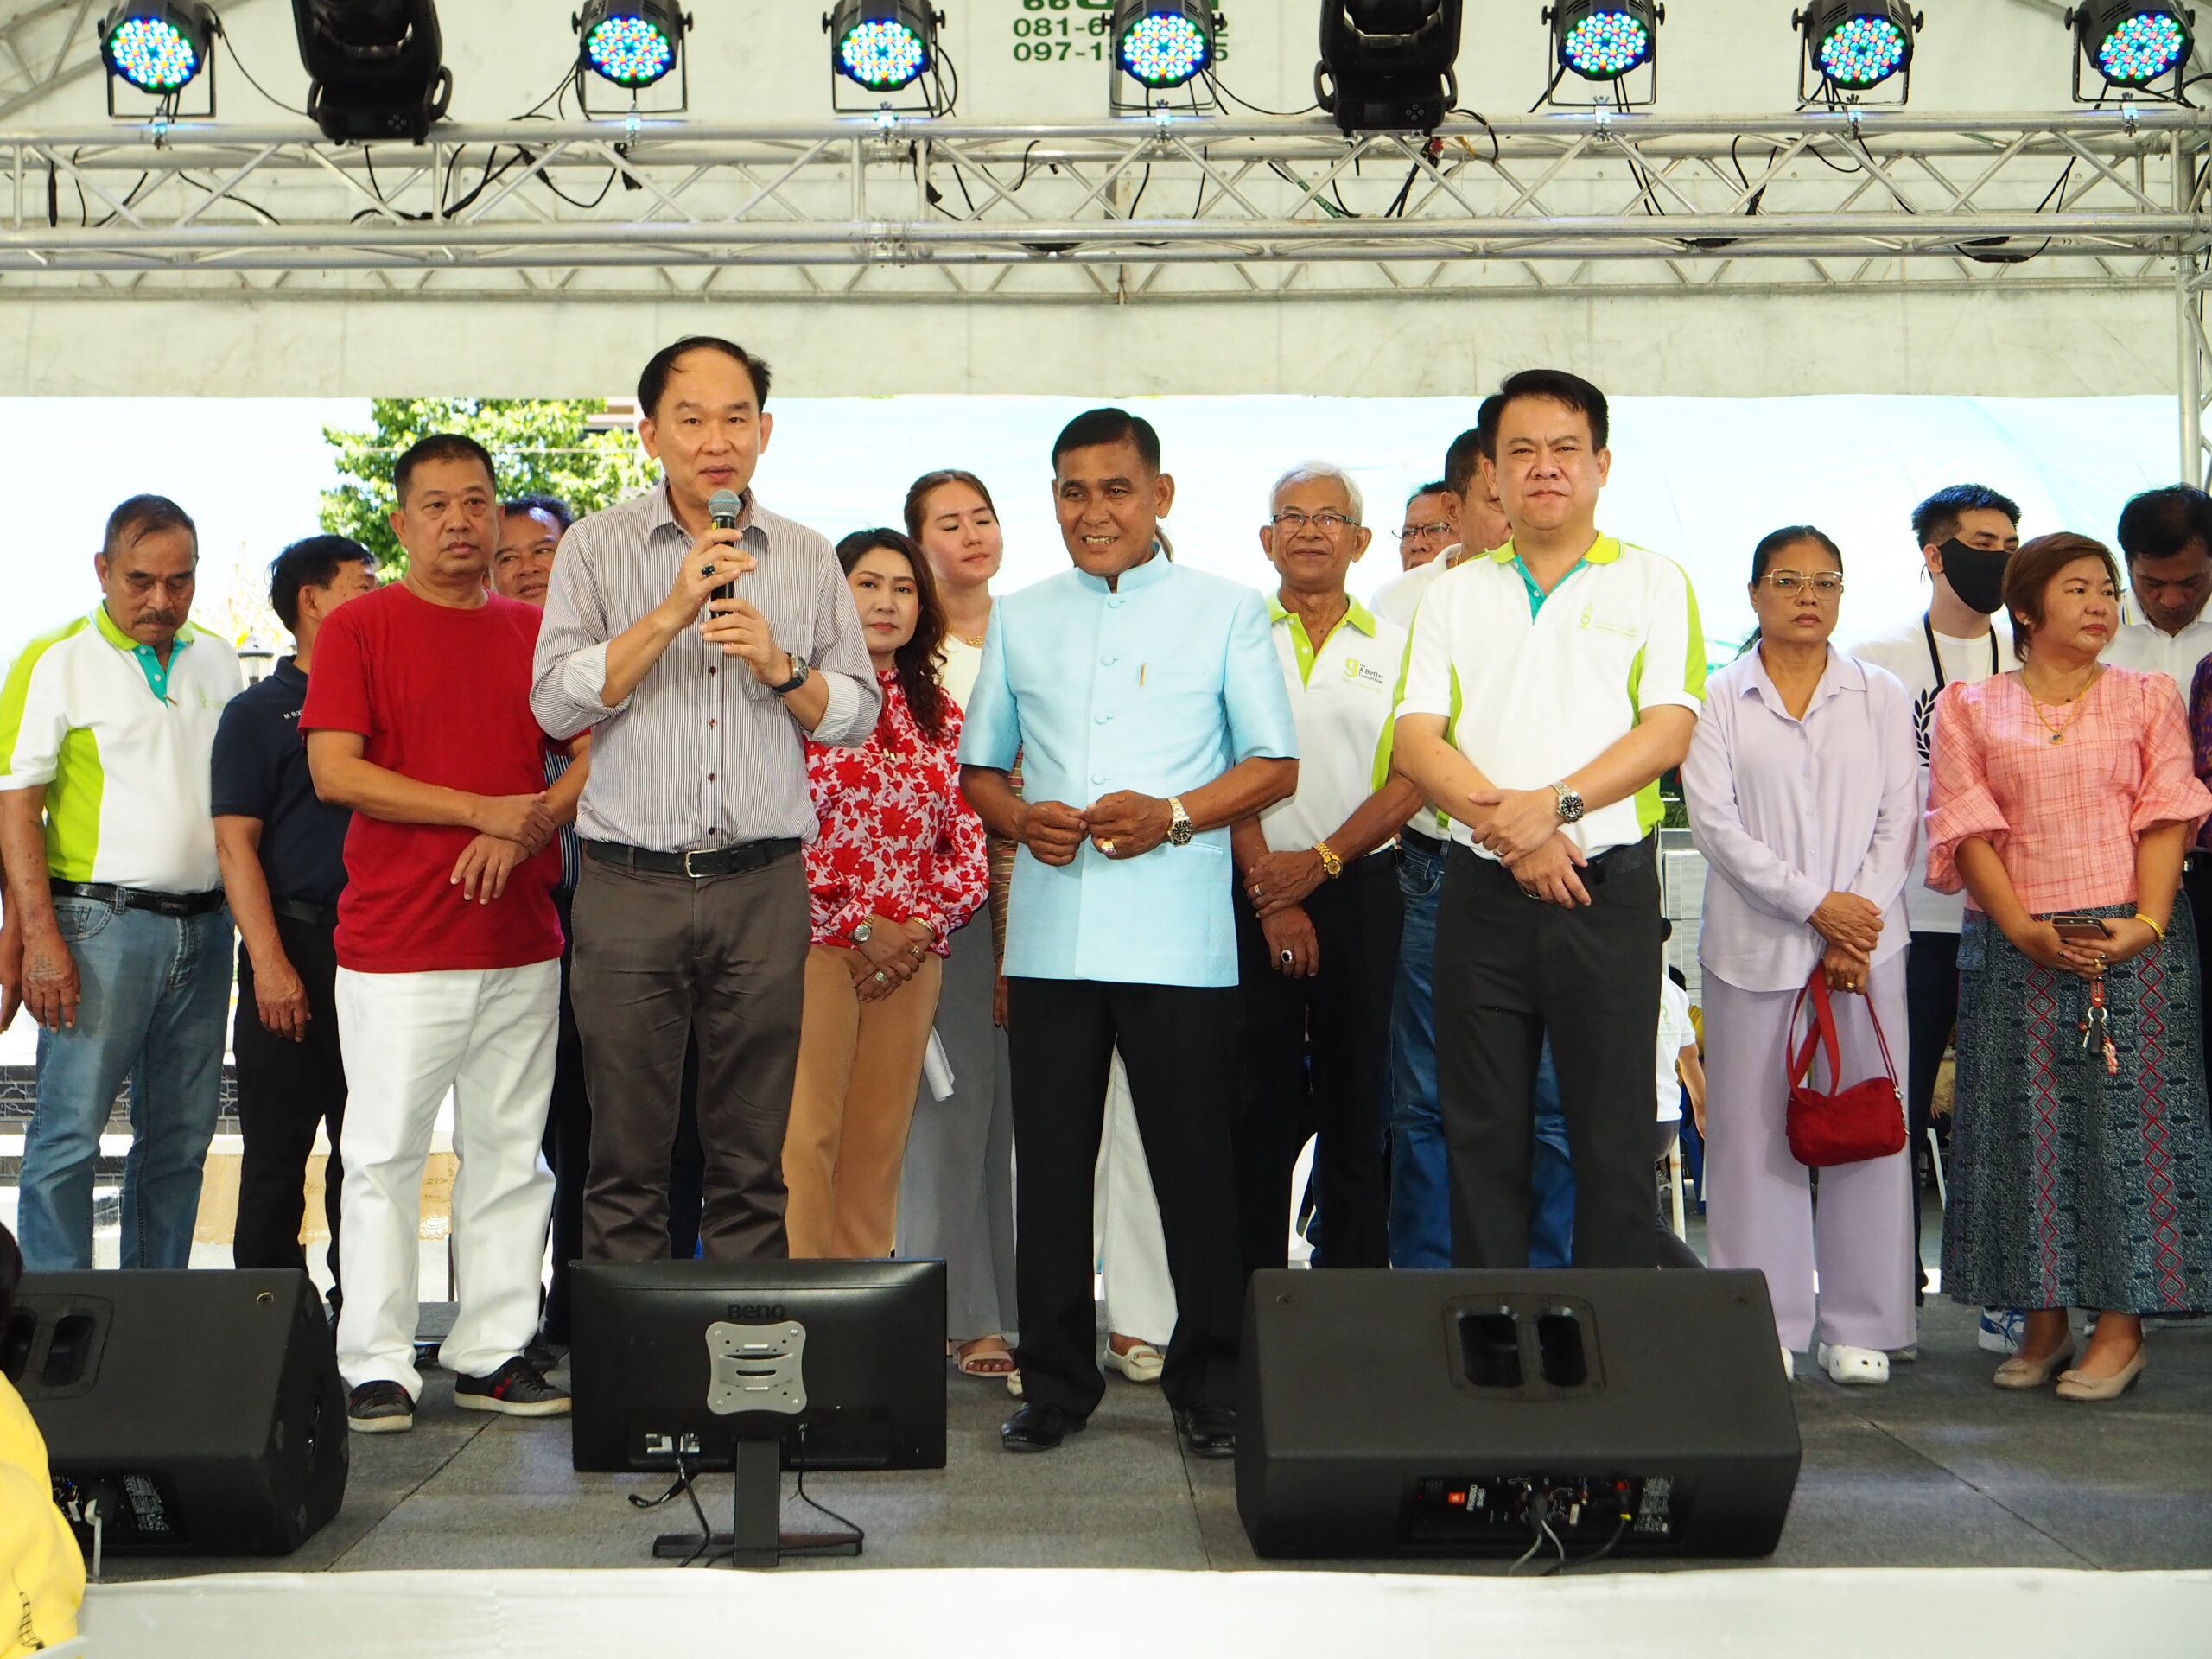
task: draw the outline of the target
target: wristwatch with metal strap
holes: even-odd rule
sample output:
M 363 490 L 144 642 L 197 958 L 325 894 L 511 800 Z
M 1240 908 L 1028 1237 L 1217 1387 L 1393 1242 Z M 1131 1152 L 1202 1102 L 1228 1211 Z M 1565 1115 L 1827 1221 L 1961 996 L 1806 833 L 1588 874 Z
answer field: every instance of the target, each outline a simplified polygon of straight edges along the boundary
M 1344 867 L 1343 860 L 1324 841 L 1314 843 L 1312 849 L 1320 859 L 1325 878 L 1332 880 L 1341 876 Z
M 1187 845 L 1195 836 L 1195 827 L 1179 798 L 1170 798 L 1168 802 L 1171 810 L 1171 823 L 1167 835 L 1168 842 L 1177 847 Z

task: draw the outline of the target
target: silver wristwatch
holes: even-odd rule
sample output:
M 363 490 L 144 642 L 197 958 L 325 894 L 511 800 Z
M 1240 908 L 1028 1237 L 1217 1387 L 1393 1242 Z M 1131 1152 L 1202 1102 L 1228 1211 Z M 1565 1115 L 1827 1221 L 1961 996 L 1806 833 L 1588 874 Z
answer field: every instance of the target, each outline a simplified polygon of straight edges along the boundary
M 1555 809 L 1558 818 L 1563 823 L 1573 823 L 1584 818 L 1586 809 L 1584 800 L 1580 792 L 1561 784 L 1554 783 L 1550 786 L 1555 796 Z
M 849 937 L 855 944 L 864 944 L 872 938 L 874 931 L 872 922 L 864 920 L 851 930 Z
M 1196 833 L 1194 825 L 1179 798 L 1169 798 L 1168 802 L 1171 810 L 1171 823 L 1167 836 L 1168 842 L 1178 847 L 1185 846 L 1192 840 Z

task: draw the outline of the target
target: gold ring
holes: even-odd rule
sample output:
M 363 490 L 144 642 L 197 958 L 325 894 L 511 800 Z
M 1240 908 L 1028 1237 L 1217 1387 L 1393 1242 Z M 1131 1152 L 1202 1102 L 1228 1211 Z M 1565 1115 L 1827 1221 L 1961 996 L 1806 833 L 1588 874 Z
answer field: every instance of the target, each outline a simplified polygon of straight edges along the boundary
M 1107 856 L 1114 856 L 1116 843 L 1112 838 L 1106 838 L 1098 841 L 1096 844 L 1100 851 Z

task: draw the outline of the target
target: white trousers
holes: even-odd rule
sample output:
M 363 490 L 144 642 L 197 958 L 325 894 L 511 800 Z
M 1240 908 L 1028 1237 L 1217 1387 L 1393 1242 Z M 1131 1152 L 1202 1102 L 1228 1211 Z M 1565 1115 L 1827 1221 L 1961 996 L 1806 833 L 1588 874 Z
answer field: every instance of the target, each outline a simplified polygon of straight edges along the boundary
M 454 1097 L 453 1144 L 459 1165 L 452 1198 L 458 1313 L 440 1358 L 455 1374 L 486 1376 L 524 1349 L 537 1327 L 554 1179 L 539 1155 L 556 1057 L 560 964 L 553 960 L 516 969 L 372 974 L 338 969 L 335 995 L 349 1092 L 343 1135 L 341 1265 L 344 1297 L 336 1341 L 339 1366 L 348 1387 L 391 1379 L 420 1397 L 413 1345 L 418 1319 L 420 1188 L 439 1109 L 449 1089 Z
M 1782 1346 L 1804 1352 L 1815 1334 L 1825 1343 L 1895 1351 L 1916 1341 L 1910 1148 L 1886 1158 L 1823 1168 L 1815 1205 L 1810 1171 L 1794 1159 L 1787 1144 L 1784 1043 L 1796 991 L 1753 992 L 1730 986 L 1708 970 L 1704 980 L 1706 1069 L 1708 1081 L 1706 1182 L 1710 1266 L 1764 1272 Z M 1881 1075 L 1882 1061 L 1864 997 L 1834 995 L 1844 1086 Z M 1907 1076 L 1904 953 L 1898 952 L 1872 970 L 1869 995 L 1887 1036 L 1900 1084 Z M 1815 1086 L 1831 1092 L 1824 1057 L 1816 1065 Z
M 1157 1200 L 1122 1058 L 1116 1051 L 1111 1063 L 1103 1128 L 1094 1179 L 1094 1241 L 1104 1286 L 1104 1299 L 1109 1332 L 1143 1340 L 1164 1351 L 1174 1333 L 1178 1313 Z

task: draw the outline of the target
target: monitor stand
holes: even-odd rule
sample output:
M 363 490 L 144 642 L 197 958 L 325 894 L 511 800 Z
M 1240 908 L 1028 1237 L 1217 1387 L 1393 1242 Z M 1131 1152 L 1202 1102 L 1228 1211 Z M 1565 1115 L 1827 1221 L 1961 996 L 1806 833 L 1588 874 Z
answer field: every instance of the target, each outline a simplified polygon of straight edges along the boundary
M 742 1440 L 735 1443 L 732 1530 L 728 1533 L 661 1535 L 652 1547 L 655 1558 L 728 1560 L 734 1566 L 746 1567 L 775 1567 L 786 1558 L 803 1556 L 858 1556 L 861 1552 L 861 1539 L 850 1534 L 786 1531 L 780 1529 L 782 1449 L 778 1440 Z

